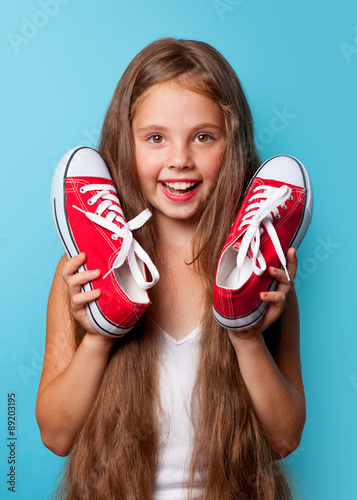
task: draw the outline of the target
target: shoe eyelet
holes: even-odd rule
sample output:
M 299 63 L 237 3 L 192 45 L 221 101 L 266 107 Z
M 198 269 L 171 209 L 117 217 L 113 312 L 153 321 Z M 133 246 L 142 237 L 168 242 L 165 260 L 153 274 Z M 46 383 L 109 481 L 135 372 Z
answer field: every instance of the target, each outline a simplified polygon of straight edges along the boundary
M 87 201 L 88 206 L 89 205 L 93 205 L 93 202 L 90 197 Z
M 80 193 L 84 194 L 85 192 L 83 185 L 82 188 L 81 186 L 79 190 L 80 192 Z
M 113 233 L 111 236 L 112 239 L 114 240 L 118 240 L 119 238 L 119 236 Z
M 290 200 L 288 201 L 294 201 L 294 198 L 291 194 L 288 199 Z
M 285 210 L 287 210 L 287 207 L 285 203 L 284 203 L 280 206 Z
M 280 213 L 276 214 L 274 214 L 274 216 L 276 219 L 280 219 L 281 217 Z

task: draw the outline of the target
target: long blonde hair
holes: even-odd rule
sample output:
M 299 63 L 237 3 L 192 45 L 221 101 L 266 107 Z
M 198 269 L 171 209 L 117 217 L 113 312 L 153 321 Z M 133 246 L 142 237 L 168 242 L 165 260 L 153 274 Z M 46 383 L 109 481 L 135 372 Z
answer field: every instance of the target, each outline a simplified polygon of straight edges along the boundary
M 291 498 L 290 491 L 267 436 L 254 414 L 235 354 L 226 331 L 215 322 L 212 312 L 212 290 L 216 265 L 246 185 L 260 163 L 254 145 L 252 116 L 241 85 L 233 69 L 219 52 L 203 42 L 167 38 L 155 41 L 143 49 L 131 62 L 118 83 L 104 122 L 99 150 L 111 172 L 128 220 L 150 205 L 140 190 L 136 171 L 131 124 L 136 108 L 150 87 L 158 83 L 173 80 L 214 100 L 221 108 L 225 122 L 226 147 L 223 164 L 213 193 L 201 209 L 195 237 L 193 262 L 205 282 L 205 300 L 200 349 L 201 353 L 192 403 L 192 419 L 195 431 L 190 471 L 189 488 L 193 483 L 194 474 L 198 472 L 202 480 L 204 500 L 287 500 Z M 117 340 L 110 358 L 97 399 L 77 439 L 66 468 L 57 498 L 84 500 L 147 500 L 151 499 L 158 455 L 158 423 L 156 417 L 159 404 L 156 339 L 149 319 L 144 317 L 126 337 Z M 134 235 L 154 259 L 156 238 L 154 223 L 150 221 Z M 76 340 L 78 346 L 84 333 L 79 329 Z

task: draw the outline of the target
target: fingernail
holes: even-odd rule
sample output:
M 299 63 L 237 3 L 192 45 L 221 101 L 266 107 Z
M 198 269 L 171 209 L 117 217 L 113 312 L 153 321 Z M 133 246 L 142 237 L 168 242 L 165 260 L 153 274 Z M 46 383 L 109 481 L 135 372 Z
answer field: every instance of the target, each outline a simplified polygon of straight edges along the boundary
M 266 292 L 265 292 L 262 294 L 264 298 L 267 298 L 268 297 L 268 293 Z

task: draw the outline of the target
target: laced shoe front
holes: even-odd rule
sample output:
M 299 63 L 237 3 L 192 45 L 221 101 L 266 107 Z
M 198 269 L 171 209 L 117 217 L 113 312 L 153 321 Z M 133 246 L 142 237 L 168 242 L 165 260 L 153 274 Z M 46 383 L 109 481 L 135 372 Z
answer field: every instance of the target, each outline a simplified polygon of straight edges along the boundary
M 218 262 L 213 293 L 214 316 L 221 325 L 232 330 L 243 330 L 255 325 L 260 321 L 268 304 L 260 300 L 260 292 L 275 290 L 276 281 L 268 274 L 268 266 L 281 267 L 285 270 L 288 280 L 290 279 L 286 264 L 286 251 L 292 246 L 298 248 L 311 222 L 313 203 L 311 183 L 305 167 L 295 158 L 285 155 L 281 155 L 270 159 L 263 164 L 251 181 Z
M 62 158 L 55 172 L 52 184 L 51 195 L 53 216 L 57 230 L 68 256 L 72 257 L 84 251 L 88 258 L 79 271 L 89 269 L 101 269 L 101 276 L 83 286 L 84 291 L 100 288 L 101 294 L 99 298 L 87 304 L 87 314 L 94 328 L 101 333 L 108 336 L 122 336 L 131 329 L 145 311 L 149 303 L 149 299 L 146 290 L 155 284 L 159 278 L 157 270 L 148 255 L 134 238 L 132 232 L 142 226 L 152 214 L 146 209 L 132 220 L 126 221 L 118 196 L 109 172 L 101 156 L 91 148 L 84 147 L 71 150 Z M 151 279 L 147 279 L 145 266 L 150 271 Z

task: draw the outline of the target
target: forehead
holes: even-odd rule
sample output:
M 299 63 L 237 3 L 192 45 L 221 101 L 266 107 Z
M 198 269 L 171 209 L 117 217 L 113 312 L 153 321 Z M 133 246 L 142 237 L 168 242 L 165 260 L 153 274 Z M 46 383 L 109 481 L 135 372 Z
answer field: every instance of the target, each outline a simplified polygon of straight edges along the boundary
M 222 127 L 224 121 L 222 111 L 218 104 L 209 97 L 192 89 L 186 84 L 182 84 L 176 81 L 169 81 L 153 85 L 153 86 L 141 96 L 136 104 L 135 109 L 133 122 L 150 120 L 154 123 L 159 120 L 171 119 L 172 117 L 185 119 L 188 123 L 192 120 L 202 120 L 202 123 L 211 121 Z

